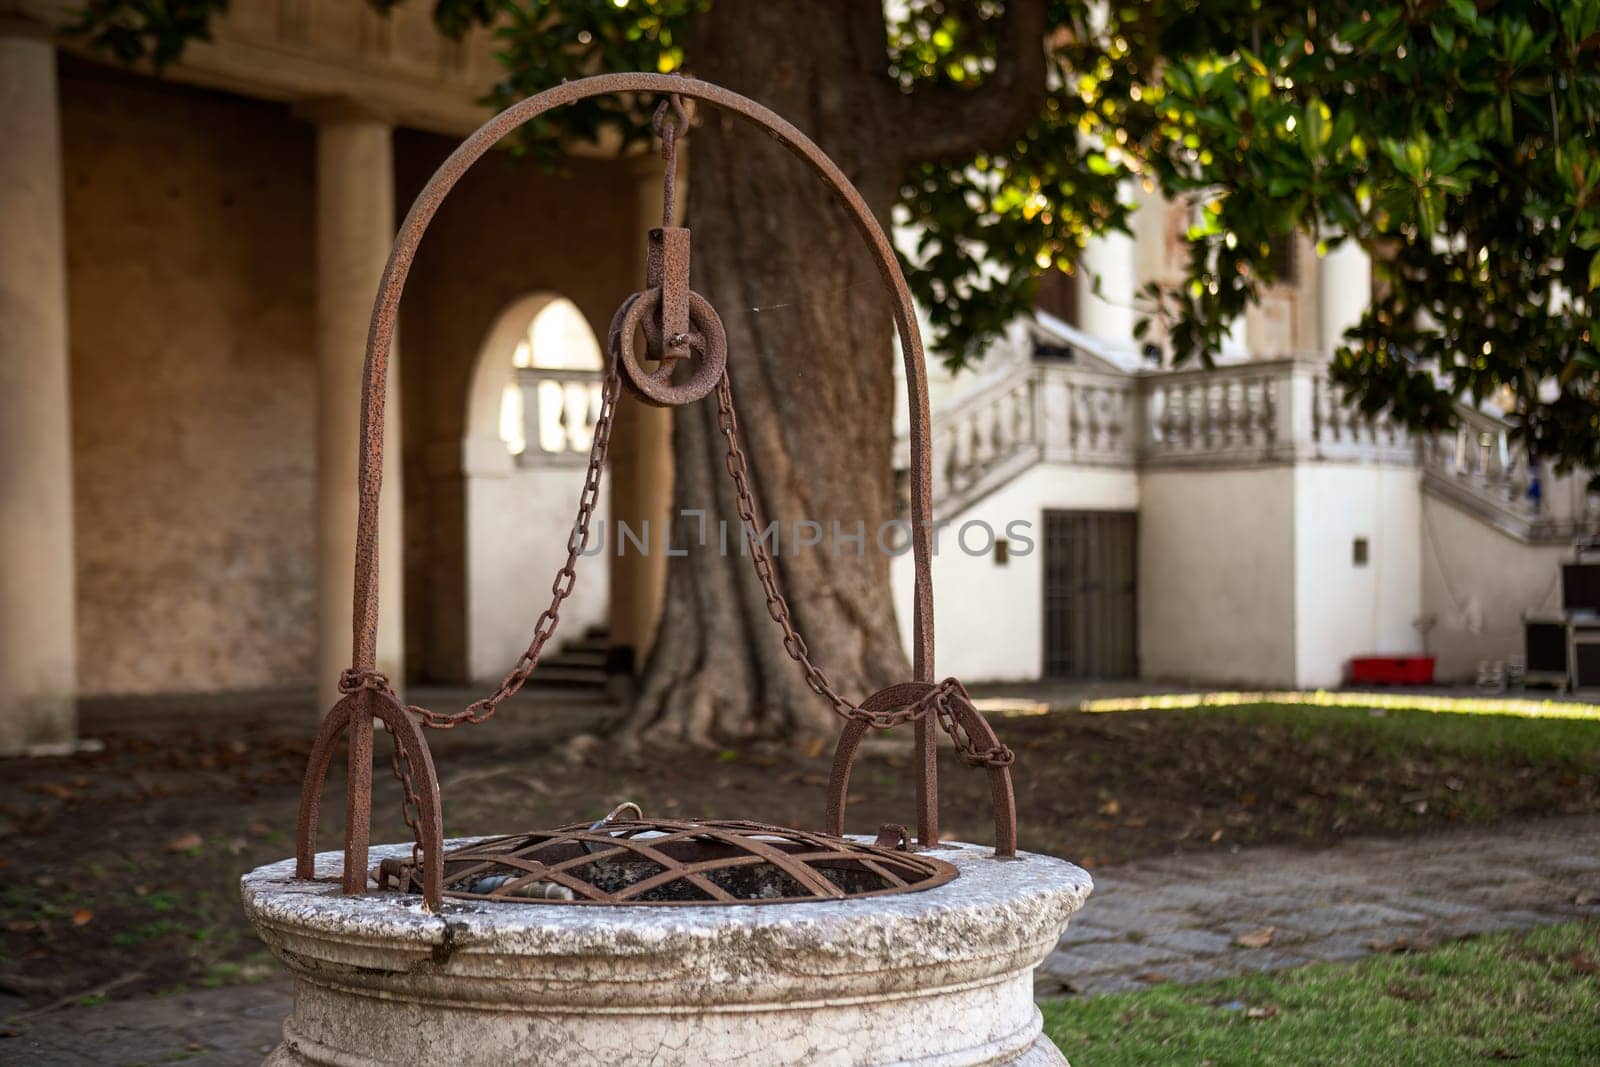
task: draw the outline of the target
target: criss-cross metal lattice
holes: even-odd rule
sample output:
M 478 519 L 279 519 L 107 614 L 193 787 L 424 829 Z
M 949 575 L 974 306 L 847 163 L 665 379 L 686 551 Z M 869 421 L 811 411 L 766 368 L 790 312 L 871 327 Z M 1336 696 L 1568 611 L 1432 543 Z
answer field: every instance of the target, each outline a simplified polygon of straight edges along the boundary
M 552 903 L 670 905 L 705 903 L 779 903 L 875 895 L 931 888 L 956 877 L 955 867 L 930 855 L 844 840 L 831 835 L 743 821 L 711 820 L 618 820 L 601 825 L 575 824 L 556 829 L 487 839 L 445 853 L 444 895 L 457 899 Z M 415 868 L 380 865 L 379 879 L 399 889 L 421 888 Z

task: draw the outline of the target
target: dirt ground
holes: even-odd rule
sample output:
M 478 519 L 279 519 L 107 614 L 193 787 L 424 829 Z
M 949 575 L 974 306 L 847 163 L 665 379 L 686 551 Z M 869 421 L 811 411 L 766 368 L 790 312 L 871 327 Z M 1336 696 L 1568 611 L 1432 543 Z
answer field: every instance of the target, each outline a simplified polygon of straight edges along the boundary
M 67 757 L 0 761 L 0 1018 L 47 1006 L 264 978 L 275 967 L 245 921 L 236 896 L 240 873 L 291 854 L 295 810 L 313 725 L 302 696 L 252 695 L 177 701 L 104 701 L 84 708 L 84 735 L 104 741 L 104 751 Z M 1015 749 L 1021 847 L 1066 856 L 1091 869 L 1151 855 L 1269 843 L 1323 845 L 1353 834 L 1412 834 L 1515 817 L 1600 811 L 1600 723 L 1465 721 L 1474 717 L 1297 708 L 1139 712 L 1093 715 L 1071 711 L 995 720 L 1000 736 Z M 429 736 L 441 773 L 447 836 L 510 832 L 597 818 L 623 799 L 638 801 L 647 814 L 755 819 L 785 825 L 820 827 L 830 753 L 756 747 L 718 752 L 671 752 L 650 760 L 620 761 L 600 746 L 575 759 L 569 738 L 600 723 L 607 709 L 557 691 L 512 701 L 492 723 Z M 849 829 L 858 833 L 913 819 L 907 757 L 892 749 L 863 757 L 852 783 Z M 942 764 L 943 823 L 949 836 L 987 842 L 991 829 L 985 776 L 947 757 Z M 373 840 L 406 839 L 382 733 Z M 338 800 L 324 806 L 323 849 L 339 845 Z M 450 708 L 452 694 L 430 694 L 430 707 Z

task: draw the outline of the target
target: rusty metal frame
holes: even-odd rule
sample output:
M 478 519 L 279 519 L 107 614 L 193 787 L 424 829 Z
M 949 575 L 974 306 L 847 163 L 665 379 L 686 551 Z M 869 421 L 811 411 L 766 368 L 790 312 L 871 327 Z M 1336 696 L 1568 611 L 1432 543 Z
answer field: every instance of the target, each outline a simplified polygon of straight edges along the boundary
M 338 738 L 349 740 L 343 891 L 356 894 L 366 889 L 370 824 L 373 723 L 379 720 L 395 736 L 395 771 L 406 791 L 405 815 L 416 837 L 426 907 L 442 906 L 443 822 L 437 779 L 420 727 L 444 728 L 485 719 L 527 680 L 557 622 L 560 603 L 572 591 L 573 567 L 598 490 L 619 379 L 621 327 L 640 322 L 663 367 L 646 376 L 634 360 L 624 384 L 660 403 L 682 403 L 705 395 L 707 382 L 717 390 L 720 424 L 729 444 L 729 470 L 740 486 L 741 512 L 757 506 L 746 486 L 728 375 L 706 373 L 707 353 L 720 342 L 720 324 L 709 304 L 688 289 L 688 232 L 673 225 L 673 166 L 666 168 L 662 229 L 652 232 L 648 289 L 625 300 L 611 331 L 613 361 L 569 561 L 554 583 L 552 605 L 539 620 L 533 642 L 494 695 L 450 716 L 403 705 L 376 666 L 378 614 L 378 529 L 387 377 L 402 292 L 422 237 L 441 205 L 464 173 L 510 132 L 552 110 L 597 96 L 624 94 L 662 95 L 655 123 L 667 156 L 687 119 L 683 98 L 715 106 L 753 122 L 805 162 L 839 200 L 868 248 L 891 300 L 904 363 L 909 410 L 911 545 L 916 574 L 913 604 L 913 667 L 916 683 L 889 689 L 857 707 L 834 692 L 788 621 L 788 609 L 769 566 L 762 575 L 774 619 L 785 627 L 785 648 L 805 668 L 808 683 L 847 720 L 836 755 L 827 823 L 835 834 L 842 832 L 843 794 L 857 747 L 866 729 L 915 725 L 917 840 L 924 848 L 937 847 L 939 837 L 935 724 L 950 732 L 967 763 L 989 768 L 996 829 L 996 855 L 1015 854 L 1015 809 L 1009 769 L 1013 759 L 954 680 L 934 684 L 930 415 L 924 351 L 908 286 L 889 238 L 849 179 L 804 133 L 764 106 L 719 86 L 675 75 L 624 72 L 575 80 L 515 103 L 476 130 L 445 160 L 414 201 L 397 235 L 375 302 L 364 359 L 354 594 L 352 667 L 341 676 L 341 697 L 322 724 L 308 765 L 297 828 L 297 876 L 312 878 L 316 830 L 322 790 Z M 674 365 L 698 350 L 702 362 L 688 389 L 672 384 Z M 653 378 L 656 389 L 641 389 L 643 378 Z M 644 314 L 660 307 L 660 321 Z

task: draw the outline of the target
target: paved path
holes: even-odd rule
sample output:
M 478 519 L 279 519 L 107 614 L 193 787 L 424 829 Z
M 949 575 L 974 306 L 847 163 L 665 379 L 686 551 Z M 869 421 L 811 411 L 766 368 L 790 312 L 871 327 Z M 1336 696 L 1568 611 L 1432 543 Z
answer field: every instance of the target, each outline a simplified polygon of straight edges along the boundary
M 1402 940 L 1414 945 L 1498 929 L 1527 927 L 1600 913 L 1600 816 L 1541 821 L 1411 840 L 1358 840 L 1321 852 L 1274 848 L 1146 861 L 1095 873 L 1096 889 L 1085 910 L 1035 976 L 1039 995 L 1108 993 L 1160 981 L 1186 982 L 1323 961 L 1349 960 Z M 257 1064 L 276 1041 L 290 1002 L 287 981 L 66 1009 L 12 1024 L 15 1035 L 0 1040 L 0 1062 L 42 1065 L 114 1065 L 181 1063 L 211 1066 Z
M 1491 931 L 1549 924 L 1585 915 L 1600 916 L 1600 817 L 1554 819 L 1410 840 L 1358 839 L 1324 851 L 1266 848 L 1144 861 L 1095 873 L 1096 889 L 1058 948 L 1035 973 L 1038 995 L 1105 993 L 1161 982 L 1189 982 L 1323 961 L 1342 961 L 1379 951 Z

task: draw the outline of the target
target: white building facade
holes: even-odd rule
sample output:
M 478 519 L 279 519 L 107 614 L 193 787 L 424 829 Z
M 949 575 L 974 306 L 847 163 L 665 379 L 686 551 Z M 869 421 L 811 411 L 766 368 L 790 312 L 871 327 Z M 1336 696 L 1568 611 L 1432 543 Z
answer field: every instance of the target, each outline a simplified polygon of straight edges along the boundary
M 934 385 L 935 590 L 942 603 L 984 604 L 984 610 L 938 612 L 939 671 L 972 680 L 1135 678 L 1184 684 L 1319 687 L 1339 685 L 1352 657 L 1432 655 L 1440 682 L 1473 681 L 1485 664 L 1514 662 L 1522 651 L 1523 619 L 1559 612 L 1558 568 L 1597 518 L 1583 479 L 1533 469 L 1497 414 L 1462 406 L 1456 434 L 1422 439 L 1387 421 L 1370 421 L 1348 406 L 1326 376 L 1329 355 L 1369 300 L 1371 266 L 1355 248 L 1318 258 L 1308 242 L 1294 249 L 1291 280 L 1264 293 L 1215 368 L 1165 366 L 1159 351 L 1141 355 L 1132 339 L 1134 296 L 1148 280 L 1173 281 L 1187 213 L 1157 202 L 1136 212 L 1134 235 L 1110 238 L 1091 248 L 1089 267 L 1102 275 L 1098 295 L 1079 279 L 1063 320 L 1046 312 L 1013 326 L 975 371 Z M 894 585 L 902 626 L 909 619 L 913 578 L 909 556 L 895 562 Z

